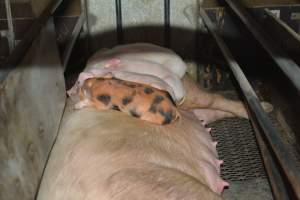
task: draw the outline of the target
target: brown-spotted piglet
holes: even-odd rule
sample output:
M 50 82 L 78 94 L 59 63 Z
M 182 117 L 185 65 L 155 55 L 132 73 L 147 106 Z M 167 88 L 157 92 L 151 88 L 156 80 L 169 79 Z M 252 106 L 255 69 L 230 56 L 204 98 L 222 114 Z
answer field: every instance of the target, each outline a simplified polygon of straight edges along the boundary
M 134 117 L 150 122 L 161 125 L 169 124 L 176 120 L 179 116 L 178 110 L 177 109 L 167 92 L 142 84 L 115 79 L 91 78 L 86 80 L 84 84 L 80 89 L 80 102 L 74 106 L 78 109 L 88 106 L 103 110 L 114 109 L 126 113 Z

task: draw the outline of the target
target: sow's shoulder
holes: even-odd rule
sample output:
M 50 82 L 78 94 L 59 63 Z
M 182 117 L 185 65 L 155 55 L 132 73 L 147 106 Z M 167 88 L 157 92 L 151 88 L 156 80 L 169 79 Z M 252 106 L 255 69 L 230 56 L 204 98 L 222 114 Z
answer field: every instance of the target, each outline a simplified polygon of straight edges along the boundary
M 47 165 L 38 196 L 37 200 L 47 200 L 70 199 L 74 200 L 89 199 L 117 200 L 126 199 L 193 199 L 219 200 L 223 199 L 202 182 L 202 178 L 196 175 L 201 170 L 197 168 L 195 156 L 190 153 L 199 149 L 199 145 L 194 141 L 205 135 L 200 126 L 183 113 L 182 119 L 173 125 L 161 126 L 154 125 L 128 116 L 123 113 L 112 110 L 101 111 L 91 108 L 75 111 L 71 111 L 63 121 L 61 129 Z

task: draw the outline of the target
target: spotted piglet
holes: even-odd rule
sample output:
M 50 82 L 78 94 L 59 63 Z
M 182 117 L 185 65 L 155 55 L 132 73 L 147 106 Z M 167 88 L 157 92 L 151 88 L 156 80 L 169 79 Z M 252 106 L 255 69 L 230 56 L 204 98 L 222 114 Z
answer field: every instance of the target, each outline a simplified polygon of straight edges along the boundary
M 178 110 L 177 109 L 167 92 L 142 84 L 115 79 L 95 78 L 91 78 L 86 80 L 80 91 L 80 102 L 75 105 L 75 108 L 79 109 L 87 106 L 96 108 L 102 110 L 112 109 L 124 112 L 134 117 L 150 122 L 161 125 L 169 124 L 176 120 L 179 116 Z

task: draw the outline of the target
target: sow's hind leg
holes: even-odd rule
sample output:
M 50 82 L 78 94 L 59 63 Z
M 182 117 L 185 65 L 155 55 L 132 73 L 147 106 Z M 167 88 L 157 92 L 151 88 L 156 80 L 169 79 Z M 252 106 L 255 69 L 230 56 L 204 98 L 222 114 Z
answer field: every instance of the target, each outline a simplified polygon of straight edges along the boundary
M 184 88 L 186 91 L 186 96 L 185 100 L 181 106 L 184 109 L 193 110 L 193 113 L 200 119 L 204 120 L 208 123 L 220 119 L 227 117 L 240 117 L 248 119 L 248 115 L 247 111 L 245 107 L 241 101 L 236 101 L 230 100 L 218 94 L 214 93 L 210 93 L 199 87 L 197 85 L 187 74 L 182 78 Z M 266 102 L 260 103 L 266 112 L 271 112 L 273 109 L 272 105 Z

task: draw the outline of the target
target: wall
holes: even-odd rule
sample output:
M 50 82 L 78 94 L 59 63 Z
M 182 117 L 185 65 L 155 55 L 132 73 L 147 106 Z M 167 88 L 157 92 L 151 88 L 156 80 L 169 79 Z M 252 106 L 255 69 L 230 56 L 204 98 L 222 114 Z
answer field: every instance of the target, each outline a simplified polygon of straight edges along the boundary
M 137 42 L 150 42 L 161 45 L 165 45 L 164 30 L 164 0 L 122 0 L 122 15 L 124 43 Z M 171 47 L 179 53 L 188 55 L 194 52 L 195 40 L 196 42 L 195 33 L 197 26 L 194 15 L 198 4 L 198 0 L 171 0 L 170 5 L 171 41 Z M 89 17 L 89 27 L 91 35 L 91 40 L 90 45 L 93 52 L 100 48 L 113 46 L 117 44 L 116 19 L 116 10 L 115 1 L 101 0 L 87 0 Z M 187 16 L 193 16 L 188 18 Z

